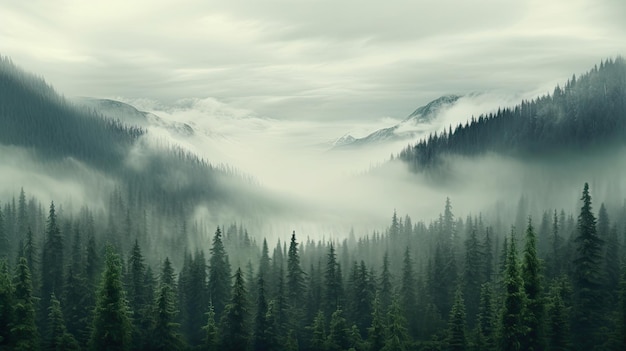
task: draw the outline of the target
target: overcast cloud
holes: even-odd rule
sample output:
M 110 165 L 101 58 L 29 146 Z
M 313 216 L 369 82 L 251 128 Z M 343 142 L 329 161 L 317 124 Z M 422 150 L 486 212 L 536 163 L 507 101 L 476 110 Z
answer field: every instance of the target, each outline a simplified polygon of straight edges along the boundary
M 619 0 L 578 0 L 538 1 L 534 0 L 340 1 L 194 1 L 139 1 L 7 1 L 0 2 L 0 54 L 11 57 L 18 65 L 43 76 L 61 92 L 70 96 L 146 98 L 169 102 L 185 98 L 213 98 L 238 108 L 254 111 L 258 116 L 292 120 L 339 119 L 376 120 L 386 116 L 402 119 L 415 108 L 443 94 L 477 92 L 516 94 L 548 90 L 574 73 L 582 73 L 600 61 L 626 52 L 626 2 Z

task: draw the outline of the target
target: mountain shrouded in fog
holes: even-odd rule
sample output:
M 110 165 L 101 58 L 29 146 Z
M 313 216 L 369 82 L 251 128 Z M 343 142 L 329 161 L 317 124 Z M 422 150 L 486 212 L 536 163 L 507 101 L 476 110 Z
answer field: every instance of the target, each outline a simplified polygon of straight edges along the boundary
M 623 177 L 626 128 L 626 64 L 623 58 L 608 60 L 547 95 L 476 118 L 434 134 L 400 152 L 399 158 L 365 173 L 320 185 L 294 178 L 293 182 L 316 193 L 308 197 L 256 185 L 228 167 L 217 167 L 174 143 L 178 140 L 192 144 L 215 135 L 196 120 L 178 120 L 174 114 L 163 117 L 115 100 L 90 98 L 65 99 L 42 80 L 19 69 L 9 59 L 0 60 L 0 140 L 2 179 L 0 206 L 0 348 L 27 350 L 226 350 L 241 351 L 294 350 L 320 351 L 420 350 L 623 350 L 626 343 L 626 271 L 626 212 Z M 445 96 L 421 107 L 396 126 L 370 134 L 402 138 L 419 135 L 412 127 L 441 125 L 433 122 L 468 97 Z M 279 155 L 259 153 L 268 166 L 287 171 Z M 290 150 L 299 167 L 311 161 L 302 147 Z M 397 203 L 419 213 L 419 219 L 388 210 Z M 56 192 L 45 193 L 42 188 L 67 190 L 67 196 L 47 202 Z M 447 182 L 434 182 L 426 174 L 442 175 L 448 172 Z M 355 157 L 342 152 L 317 155 L 323 157 Z M 249 120 L 221 119 L 245 127 Z M 269 120 L 251 119 L 266 128 Z M 157 137 L 150 132 L 161 129 L 168 132 Z M 343 144 L 358 143 L 346 135 Z M 10 198 L 16 182 L 21 190 Z M 77 193 L 71 187 L 89 189 Z
M 114 187 L 126 189 L 141 201 L 158 204 L 159 208 L 193 208 L 198 205 L 215 206 L 218 202 L 222 208 L 233 206 L 242 211 L 246 211 L 246 202 L 240 201 L 238 193 L 250 198 L 257 196 L 256 191 L 250 180 L 225 165 L 217 166 L 173 144 L 150 137 L 144 128 L 150 119 L 158 121 L 158 117 L 138 111 L 131 106 L 113 101 L 93 100 L 77 105 L 59 94 L 41 78 L 25 72 L 19 68 L 8 58 L 1 58 L 0 66 L 0 144 L 13 149 L 6 149 L 4 156 L 11 159 L 11 153 L 27 155 L 23 162 L 32 159 L 35 164 L 48 165 L 40 169 L 44 174 L 80 184 L 88 188 L 106 187 L 98 196 L 103 197 L 111 189 L 101 182 L 95 183 L 89 174 L 94 172 L 113 182 Z
M 409 164 L 413 170 L 426 169 L 439 163 L 448 155 L 476 156 L 492 153 L 529 159 L 546 158 L 554 156 L 570 157 L 594 150 L 610 150 L 624 145 L 626 138 L 626 60 L 621 57 L 604 61 L 587 73 L 579 77 L 573 76 L 563 87 L 557 86 L 551 95 L 545 95 L 529 101 L 524 101 L 512 108 L 503 108 L 495 112 L 473 117 L 467 122 L 433 134 L 406 148 L 399 155 L 400 159 Z

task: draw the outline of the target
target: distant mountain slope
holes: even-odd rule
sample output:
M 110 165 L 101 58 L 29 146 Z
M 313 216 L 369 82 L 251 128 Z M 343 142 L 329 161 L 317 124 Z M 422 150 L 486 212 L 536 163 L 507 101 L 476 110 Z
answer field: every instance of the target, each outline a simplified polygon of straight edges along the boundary
M 520 157 L 544 157 L 550 155 L 585 151 L 594 148 L 626 143 L 626 61 L 619 56 L 616 60 L 607 60 L 580 77 L 573 76 L 563 88 L 557 86 L 552 95 L 546 95 L 531 101 L 524 101 L 513 108 L 501 109 L 496 112 L 481 116 L 440 134 L 434 134 L 406 148 L 399 153 L 399 158 L 410 165 L 413 170 L 421 170 L 438 164 L 444 155 L 458 155 L 473 156 L 489 152 Z
M 239 210 L 247 205 L 243 198 L 257 191 L 249 180 L 226 166 L 218 167 L 176 146 L 164 145 L 151 141 L 145 129 L 133 124 L 146 125 L 141 121 L 159 117 L 142 112 L 127 104 L 110 100 L 89 100 L 90 108 L 79 107 L 56 93 L 44 80 L 23 71 L 6 58 L 0 58 L 0 145 L 14 146 L 26 150 L 42 163 L 76 161 L 106 176 L 127 192 L 132 192 L 128 196 L 146 202 L 156 203 L 161 209 L 172 212 L 181 211 L 189 205 L 194 206 L 201 203 L 227 205 Z M 76 175 L 76 182 L 85 181 L 80 176 Z
M 405 119 L 401 122 L 391 127 L 381 129 L 377 130 L 362 138 L 355 138 L 350 135 L 345 135 L 340 138 L 334 143 L 333 148 L 336 149 L 374 145 L 383 142 L 413 139 L 420 134 L 418 128 L 422 125 L 430 123 L 438 117 L 441 113 L 450 108 L 456 103 L 461 96 L 455 95 L 445 95 L 432 101 L 425 105 L 418 108 Z

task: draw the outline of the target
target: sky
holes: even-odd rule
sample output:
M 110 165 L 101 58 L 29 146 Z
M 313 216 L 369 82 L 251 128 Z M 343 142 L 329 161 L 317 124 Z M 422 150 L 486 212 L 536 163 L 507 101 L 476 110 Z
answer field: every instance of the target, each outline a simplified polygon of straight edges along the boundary
M 351 0 L 231 1 L 184 0 L 84 1 L 0 1 L 0 54 L 11 57 L 16 64 L 43 77 L 65 96 L 123 97 L 127 99 L 148 99 L 171 105 L 184 98 L 209 99 L 268 118 L 299 121 L 367 121 L 405 117 L 416 108 L 443 94 L 481 92 L 509 94 L 545 93 L 574 74 L 583 73 L 603 59 L 626 54 L 626 0 L 472 0 L 421 0 L 355 1 Z

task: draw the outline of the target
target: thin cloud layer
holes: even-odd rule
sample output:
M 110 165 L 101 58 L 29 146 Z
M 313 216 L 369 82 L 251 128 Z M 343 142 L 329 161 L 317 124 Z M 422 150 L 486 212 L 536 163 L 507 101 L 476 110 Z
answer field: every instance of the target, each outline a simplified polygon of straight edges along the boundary
M 184 98 L 214 98 L 271 118 L 301 120 L 377 120 L 386 115 L 401 119 L 414 108 L 443 94 L 482 91 L 503 91 L 509 95 L 549 87 L 574 73 L 582 73 L 600 60 L 626 52 L 624 13 L 626 8 L 622 0 L 535 1 L 391 1 L 387 2 L 337 1 L 132 1 L 111 0 L 106 2 L 36 1 L 4 3 L 0 12 L 2 52 L 27 69 L 44 76 L 65 95 L 112 96 L 154 99 L 171 102 Z

